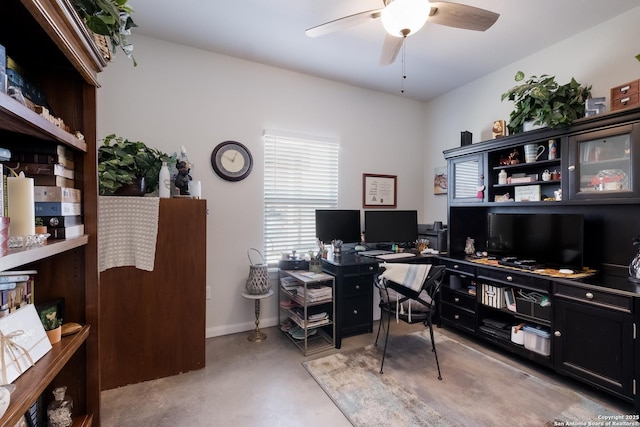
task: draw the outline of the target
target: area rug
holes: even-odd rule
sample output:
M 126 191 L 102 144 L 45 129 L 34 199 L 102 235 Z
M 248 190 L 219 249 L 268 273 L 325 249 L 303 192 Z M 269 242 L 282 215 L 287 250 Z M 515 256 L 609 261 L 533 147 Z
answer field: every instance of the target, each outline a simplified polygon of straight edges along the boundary
M 438 381 L 435 360 L 427 332 L 419 332 L 405 336 L 390 338 L 388 353 L 383 374 L 379 373 L 382 348 L 371 345 L 361 349 L 347 351 L 302 363 L 307 370 L 353 425 L 358 427 L 393 426 L 532 426 L 536 427 L 566 425 L 604 425 L 609 416 L 620 415 L 572 390 L 549 382 L 482 353 L 454 339 L 436 332 L 436 342 L 443 380 Z

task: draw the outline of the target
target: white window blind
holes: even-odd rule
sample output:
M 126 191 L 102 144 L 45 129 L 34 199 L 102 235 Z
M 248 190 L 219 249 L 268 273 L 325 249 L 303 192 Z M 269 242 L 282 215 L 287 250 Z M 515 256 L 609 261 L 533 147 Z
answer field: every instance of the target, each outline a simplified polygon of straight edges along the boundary
M 299 253 L 317 249 L 315 231 L 315 209 L 335 209 L 338 205 L 338 163 L 339 141 L 313 137 L 288 134 L 277 131 L 264 130 L 264 163 L 264 251 L 267 262 L 274 262 L 281 258 L 281 253 L 295 250 Z

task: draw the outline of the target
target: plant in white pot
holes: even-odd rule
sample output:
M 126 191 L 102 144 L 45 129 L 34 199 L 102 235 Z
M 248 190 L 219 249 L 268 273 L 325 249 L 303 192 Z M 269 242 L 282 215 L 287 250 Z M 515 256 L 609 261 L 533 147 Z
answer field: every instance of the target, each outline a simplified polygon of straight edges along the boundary
M 519 70 L 515 77 L 515 81 L 521 83 L 502 94 L 501 101 L 508 100 L 515 102 L 514 110 L 511 112 L 508 127 L 511 134 L 522 132 L 525 122 L 532 122 L 536 125 L 552 128 L 569 125 L 575 120 L 585 116 L 585 102 L 591 95 L 591 86 L 583 86 L 573 78 L 568 84 L 560 85 L 555 81 L 555 76 L 543 75 L 539 77 L 533 76 L 526 80 L 523 72 Z

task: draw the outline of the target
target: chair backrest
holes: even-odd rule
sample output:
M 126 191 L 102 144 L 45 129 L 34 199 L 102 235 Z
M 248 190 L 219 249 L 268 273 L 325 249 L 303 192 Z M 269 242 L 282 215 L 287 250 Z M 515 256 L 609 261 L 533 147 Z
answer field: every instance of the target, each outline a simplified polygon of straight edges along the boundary
M 422 288 L 427 291 L 430 297 L 434 300 L 440 289 L 444 281 L 445 267 L 444 265 L 432 265 L 425 281 Z

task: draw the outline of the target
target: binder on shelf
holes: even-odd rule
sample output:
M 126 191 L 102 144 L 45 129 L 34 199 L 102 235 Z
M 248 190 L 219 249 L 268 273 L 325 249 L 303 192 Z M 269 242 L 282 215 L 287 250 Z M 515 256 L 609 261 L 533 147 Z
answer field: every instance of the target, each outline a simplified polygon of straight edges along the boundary
M 49 239 L 67 239 L 77 237 L 84 235 L 84 224 L 79 224 L 81 225 L 77 225 L 66 227 L 47 227 L 47 232 L 50 234 Z
M 28 176 L 43 175 L 53 175 L 67 178 L 68 179 L 74 179 L 74 170 L 66 168 L 60 164 L 42 163 L 12 162 L 6 162 L 5 165 L 15 171 L 16 173 L 23 172 Z
M 81 215 L 81 203 L 69 202 L 35 202 L 35 214 L 38 216 L 42 215 L 49 216 L 76 216 Z
M 81 190 L 73 188 L 52 186 L 35 186 L 34 187 L 34 202 L 81 202 Z
M 54 175 L 30 175 L 34 180 L 34 186 L 56 186 L 61 187 L 74 188 L 74 180 L 65 177 Z
M 81 215 L 61 216 L 54 216 L 38 215 L 38 217 L 42 219 L 43 225 L 49 227 L 60 228 L 83 224 Z

